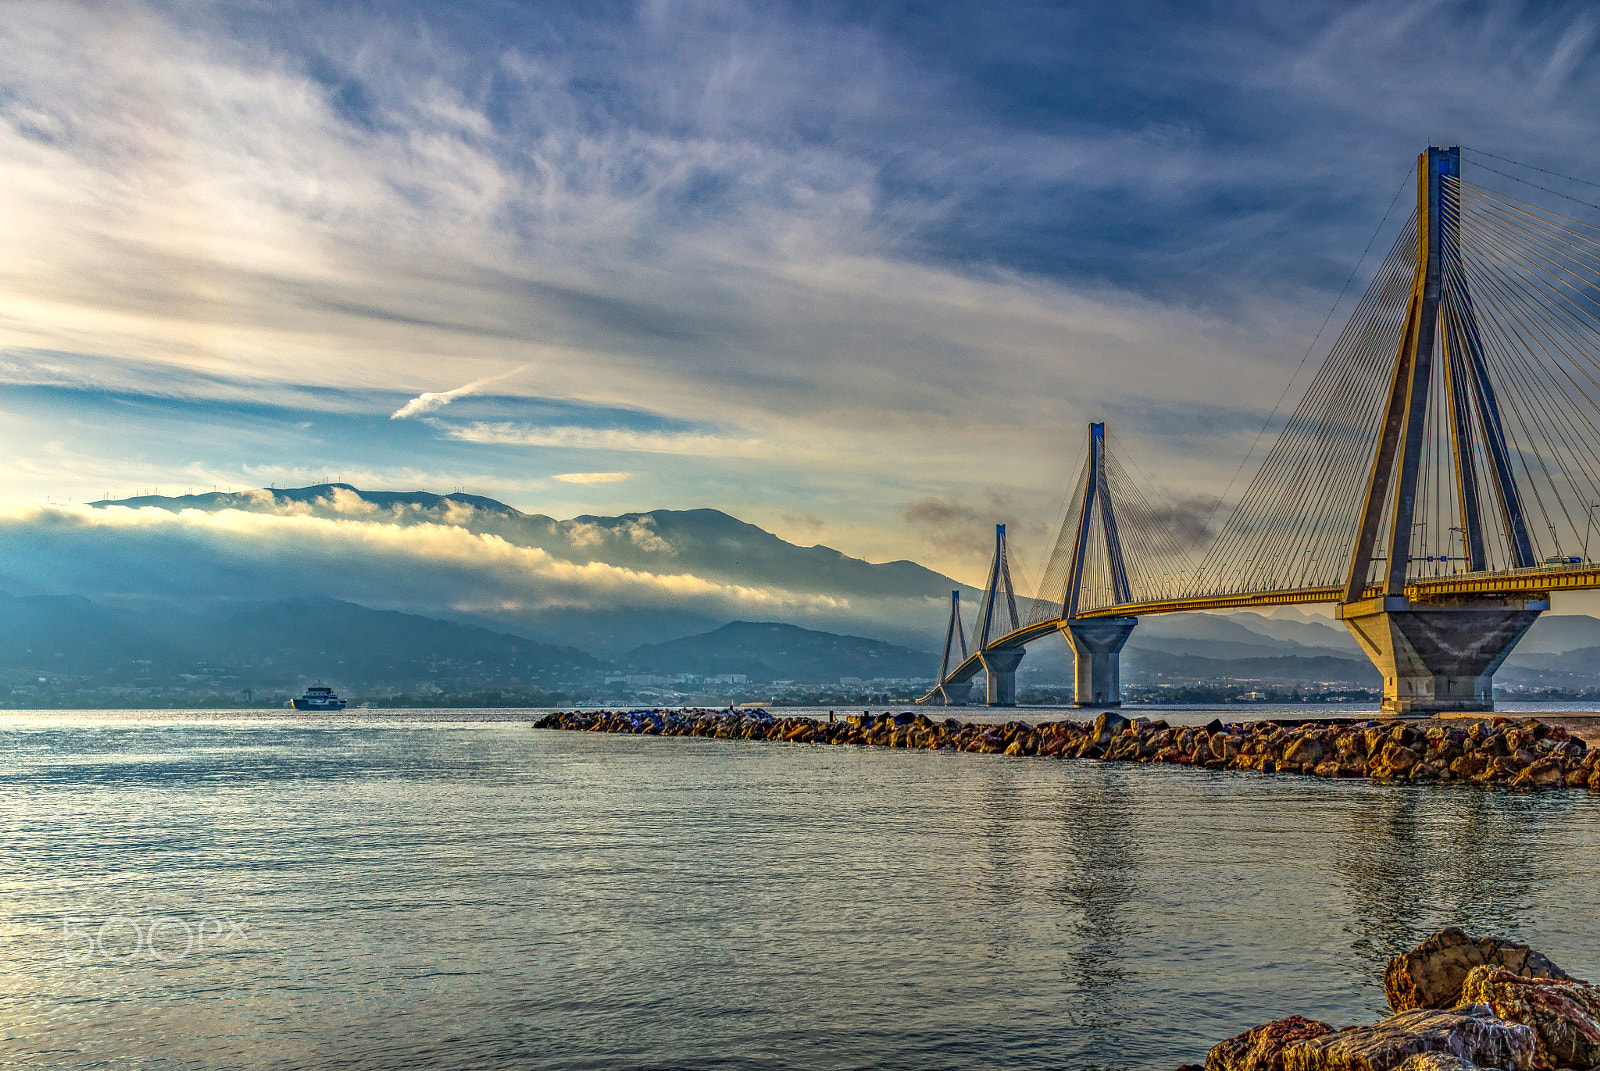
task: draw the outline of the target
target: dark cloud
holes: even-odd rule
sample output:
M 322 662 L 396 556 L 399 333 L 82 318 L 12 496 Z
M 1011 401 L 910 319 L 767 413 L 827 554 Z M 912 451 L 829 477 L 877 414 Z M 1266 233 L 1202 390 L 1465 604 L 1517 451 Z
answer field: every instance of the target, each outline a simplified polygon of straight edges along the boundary
M 1017 527 L 1017 515 L 1014 505 L 1007 496 L 993 491 L 987 491 L 982 505 L 977 506 L 932 496 L 913 501 L 903 512 L 904 519 L 925 545 L 943 554 L 955 554 L 976 563 L 988 560 L 992 556 L 995 543 L 995 525 L 1004 523 L 1011 532 Z
M 1210 543 L 1221 523 L 1226 520 L 1225 511 L 1219 508 L 1217 498 L 1191 495 L 1180 495 L 1170 499 L 1164 499 L 1151 503 L 1149 521 L 1170 535 L 1176 546 L 1185 551 L 1204 550 Z
M 814 539 L 828 526 L 825 520 L 813 512 L 808 510 L 804 511 L 784 512 L 781 516 L 782 526 L 777 533 L 792 542 L 801 543 L 807 540 Z

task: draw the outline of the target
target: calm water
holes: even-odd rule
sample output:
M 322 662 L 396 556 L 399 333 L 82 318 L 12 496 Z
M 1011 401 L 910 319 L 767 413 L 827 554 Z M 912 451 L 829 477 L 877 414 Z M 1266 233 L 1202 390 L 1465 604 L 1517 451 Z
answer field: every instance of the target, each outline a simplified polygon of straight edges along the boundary
M 1536 796 L 992 756 L 534 731 L 520 718 L 452 711 L 338 715 L 0 714 L 0 1063 L 77 1068 L 1170 1068 L 1249 1025 L 1295 1011 L 1344 1025 L 1381 1015 L 1384 959 L 1445 923 L 1520 936 L 1578 975 L 1600 978 L 1600 798 L 1584 794 Z

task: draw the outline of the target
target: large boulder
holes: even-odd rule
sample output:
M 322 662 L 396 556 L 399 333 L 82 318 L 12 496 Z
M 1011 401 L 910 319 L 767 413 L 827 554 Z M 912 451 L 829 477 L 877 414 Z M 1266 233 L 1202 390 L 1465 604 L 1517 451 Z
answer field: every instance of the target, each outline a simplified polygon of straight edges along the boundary
M 1385 974 L 1385 991 L 1390 1006 L 1396 1013 L 1421 1008 L 1449 1008 L 1460 1002 L 1462 986 L 1468 973 L 1476 967 L 1490 965 L 1526 977 L 1570 980 L 1568 976 L 1541 954 L 1522 944 L 1493 937 L 1473 938 L 1457 927 L 1450 927 L 1424 940 L 1418 947 L 1391 960 Z
M 1093 742 L 1103 748 L 1109 746 L 1113 738 L 1123 732 L 1131 723 L 1126 717 L 1112 711 L 1105 711 L 1097 716 L 1092 726 L 1091 733 Z
M 1472 969 L 1463 984 L 1463 1000 L 1482 1002 L 1490 1006 L 1501 1019 L 1528 1025 L 1535 1031 L 1536 1049 L 1535 1068 L 1590 1068 L 1600 1064 L 1600 989 L 1581 981 L 1525 977 L 1489 965 Z
M 1214 1046 L 1207 1055 L 1204 1071 L 1284 1071 L 1283 1050 L 1287 1045 L 1328 1034 L 1333 1029 L 1329 1024 L 1294 1015 L 1258 1026 Z
M 1284 752 L 1284 759 L 1291 763 L 1314 767 L 1329 757 L 1332 753 L 1330 748 L 1321 740 L 1313 736 L 1298 736 L 1291 741 Z
M 1350 1028 L 1288 1046 L 1283 1053 L 1285 1071 L 1393 1071 L 1417 1054 L 1436 1053 L 1457 1057 L 1484 1067 L 1516 1071 L 1531 1071 L 1536 1045 L 1532 1027 L 1501 1021 L 1487 1004 L 1471 1004 L 1452 1009 L 1419 1009 L 1394 1015 L 1371 1026 Z
M 1398 1071 L 1485 1071 L 1480 1065 L 1458 1057 L 1440 1053 L 1422 1053 L 1407 1058 L 1399 1067 Z

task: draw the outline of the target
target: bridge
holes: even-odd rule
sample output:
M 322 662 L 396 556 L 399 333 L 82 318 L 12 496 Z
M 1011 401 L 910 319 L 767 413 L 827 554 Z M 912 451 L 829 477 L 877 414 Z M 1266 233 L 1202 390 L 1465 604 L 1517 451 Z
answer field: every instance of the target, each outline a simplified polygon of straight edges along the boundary
M 1600 546 L 1600 226 L 1462 178 L 1462 149 L 1430 148 L 1418 157 L 1415 208 L 1241 498 L 1215 534 L 1185 520 L 1144 491 L 1112 449 L 1103 423 L 1091 424 L 1084 467 L 1037 592 L 1016 593 L 1002 524 L 970 640 L 956 591 L 937 682 L 919 703 L 965 704 L 981 671 L 988 705 L 1015 705 L 1015 673 L 1029 643 L 1063 634 L 1074 653 L 1076 705 L 1109 707 L 1120 704 L 1119 654 L 1141 617 L 1156 614 L 1326 603 L 1334 610 L 1384 676 L 1383 709 L 1397 715 L 1493 710 L 1492 676 L 1557 591 L 1600 589 L 1600 563 L 1590 559 L 1590 536 Z M 1600 207 L 1495 165 L 1528 166 L 1478 153 L 1483 170 L 1600 214 Z

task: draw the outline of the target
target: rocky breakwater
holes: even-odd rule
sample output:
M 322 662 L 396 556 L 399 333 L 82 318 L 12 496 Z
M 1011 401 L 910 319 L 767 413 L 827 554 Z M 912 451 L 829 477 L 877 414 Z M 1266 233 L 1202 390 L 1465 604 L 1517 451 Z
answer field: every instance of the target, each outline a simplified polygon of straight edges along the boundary
M 1392 782 L 1464 782 L 1533 790 L 1584 788 L 1600 791 L 1600 752 L 1561 728 L 1535 720 L 1487 719 L 1461 724 L 1366 721 L 1211 723 L 1202 727 L 1173 727 L 1163 721 L 1104 712 L 1091 722 L 1049 721 L 1033 725 L 1018 721 L 1001 724 L 969 723 L 910 713 L 848 716 L 838 720 L 777 716 L 765 711 L 635 710 L 553 713 L 534 723 L 540 728 L 652 735 L 962 751 L 975 753 L 1135 762 L 1310 775 L 1327 778 L 1369 778 Z
M 1296 1015 L 1257 1026 L 1210 1049 L 1203 1071 L 1469 1071 L 1479 1068 L 1507 1071 L 1546 1071 L 1600 1068 L 1600 988 L 1570 977 L 1542 954 L 1516 942 L 1491 937 L 1475 938 L 1450 927 L 1390 961 L 1385 977 L 1386 996 L 1394 1014 L 1376 1023 L 1337 1030 L 1326 1023 Z M 1202 1071 L 1196 1064 L 1179 1071 Z

